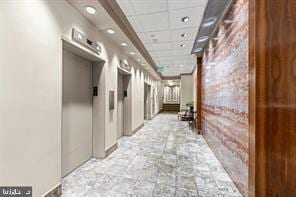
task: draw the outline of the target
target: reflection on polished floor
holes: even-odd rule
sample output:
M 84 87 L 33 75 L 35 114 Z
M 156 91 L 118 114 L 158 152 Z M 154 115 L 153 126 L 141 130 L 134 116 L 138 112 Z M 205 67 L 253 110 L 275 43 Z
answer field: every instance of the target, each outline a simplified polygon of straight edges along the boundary
M 145 127 L 131 137 L 124 137 L 120 139 L 118 149 L 106 159 L 92 159 L 63 179 L 63 197 L 88 196 L 137 196 L 141 197 L 156 196 L 214 196 L 223 196 L 228 197 L 241 195 L 205 141 L 202 136 L 196 135 L 191 132 L 185 122 L 178 121 L 176 114 L 160 114 L 152 120 L 145 123 Z

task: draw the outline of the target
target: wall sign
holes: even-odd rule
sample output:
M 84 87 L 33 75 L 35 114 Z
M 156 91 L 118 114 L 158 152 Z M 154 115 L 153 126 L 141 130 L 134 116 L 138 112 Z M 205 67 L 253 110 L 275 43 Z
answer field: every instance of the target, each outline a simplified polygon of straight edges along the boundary
M 157 67 L 157 72 L 160 73 L 164 72 L 164 67 Z
M 122 61 L 120 61 L 120 68 L 128 72 L 132 71 L 131 70 L 131 66 L 127 64 Z
M 72 39 L 78 43 L 89 48 L 99 54 L 101 53 L 101 46 L 95 42 L 92 41 L 85 36 L 87 35 L 85 35 L 74 28 L 72 30 Z

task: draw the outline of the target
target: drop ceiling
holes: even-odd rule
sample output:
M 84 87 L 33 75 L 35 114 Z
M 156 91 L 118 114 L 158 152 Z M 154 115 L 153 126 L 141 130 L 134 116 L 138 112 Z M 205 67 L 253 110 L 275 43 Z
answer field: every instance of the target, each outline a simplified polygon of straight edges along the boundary
M 66 0 L 87 19 L 112 40 L 116 44 L 120 47 L 125 54 L 139 63 L 144 70 L 156 79 L 161 79 L 159 75 L 144 57 L 129 39 L 127 35 L 126 35 L 112 18 L 106 11 L 102 6 L 99 1 L 95 0 Z M 86 12 L 86 6 L 92 6 L 96 10 L 96 14 L 92 15 Z M 108 34 L 106 30 L 111 29 L 116 32 L 113 34 Z M 124 42 L 127 46 L 120 45 Z M 130 52 L 135 52 L 132 56 Z
M 208 0 L 116 0 L 139 37 L 158 67 L 164 67 L 163 76 L 168 77 L 177 76 L 184 73 L 191 73 L 195 66 L 196 62 L 196 56 L 191 54 L 191 52 L 204 12 Z M 189 17 L 189 22 L 182 22 L 182 17 Z M 188 35 L 182 38 L 182 34 Z

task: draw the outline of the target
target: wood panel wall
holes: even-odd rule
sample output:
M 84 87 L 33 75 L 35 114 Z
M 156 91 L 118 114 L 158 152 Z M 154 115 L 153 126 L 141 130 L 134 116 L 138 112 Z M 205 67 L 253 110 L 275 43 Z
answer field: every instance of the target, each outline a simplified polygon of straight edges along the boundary
M 202 109 L 202 59 L 203 58 L 199 57 L 197 59 L 197 78 L 196 100 L 197 117 L 196 126 L 198 134 L 200 134 L 202 129 L 202 119 L 201 115 Z
M 249 159 L 249 196 L 264 197 L 270 197 L 274 196 L 285 197 L 292 197 L 296 196 L 296 0 L 250 0 L 249 22 L 250 32 L 249 36 L 250 40 L 249 67 L 249 85 L 250 89 L 249 104 L 249 123 L 250 127 L 249 138 L 250 155 Z

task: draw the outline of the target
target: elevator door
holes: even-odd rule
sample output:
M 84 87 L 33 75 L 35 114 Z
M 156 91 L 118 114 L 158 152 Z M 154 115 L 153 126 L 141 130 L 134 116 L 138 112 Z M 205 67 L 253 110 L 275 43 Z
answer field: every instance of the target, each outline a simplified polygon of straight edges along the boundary
M 118 80 L 117 103 L 117 137 L 118 139 L 122 137 L 123 136 L 124 124 L 124 116 L 123 118 L 124 112 L 124 96 L 123 79 L 123 75 L 118 72 Z
M 92 66 L 91 62 L 79 56 L 65 50 L 63 52 L 63 96 L 62 119 L 62 176 L 64 176 L 88 160 L 92 157 L 92 91 Z

